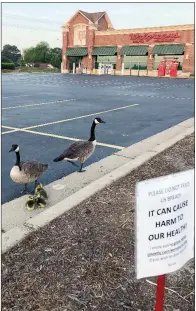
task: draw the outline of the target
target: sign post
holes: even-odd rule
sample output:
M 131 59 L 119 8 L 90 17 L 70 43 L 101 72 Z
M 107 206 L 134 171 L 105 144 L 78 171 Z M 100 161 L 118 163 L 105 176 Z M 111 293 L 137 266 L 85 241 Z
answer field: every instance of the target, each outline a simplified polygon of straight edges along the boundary
M 158 275 L 157 282 L 157 287 L 156 296 L 155 311 L 163 311 L 164 294 L 165 284 L 166 276 L 164 275 L 160 275 L 159 277 Z
M 154 276 L 158 276 L 157 283 L 157 290 L 155 307 L 155 311 L 163 311 L 163 304 L 165 281 L 165 275 L 176 271 L 184 266 L 188 261 L 194 257 L 194 169 L 179 173 L 139 182 L 136 187 L 137 206 L 136 211 L 136 269 L 137 279 L 145 278 Z

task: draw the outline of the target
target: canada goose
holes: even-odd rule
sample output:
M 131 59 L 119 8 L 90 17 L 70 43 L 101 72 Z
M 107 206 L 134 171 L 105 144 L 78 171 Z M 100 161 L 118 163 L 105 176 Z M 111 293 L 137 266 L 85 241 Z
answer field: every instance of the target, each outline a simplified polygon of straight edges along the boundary
M 40 183 L 38 184 L 37 185 L 35 189 L 35 195 L 37 195 L 46 200 L 48 199 L 48 196 L 45 190 L 44 189 L 42 184 Z
M 38 208 L 44 208 L 46 205 L 47 204 L 45 200 L 39 196 L 35 195 L 33 195 L 29 196 L 29 197 L 25 205 L 26 205 L 26 208 L 30 211 L 31 211 Z
M 82 172 L 82 168 L 84 163 L 93 153 L 95 149 L 96 143 L 95 132 L 95 128 L 97 124 L 102 123 L 106 123 L 100 118 L 95 118 L 92 124 L 91 129 L 91 133 L 90 137 L 88 141 L 76 142 L 72 144 L 58 157 L 53 160 L 55 162 L 66 160 L 74 165 L 77 165 L 71 161 L 75 161 L 79 160 L 81 162 L 81 166 L 79 172 Z
M 27 191 L 27 184 L 31 182 L 35 182 L 35 186 L 36 188 L 37 180 L 48 167 L 48 164 L 44 164 L 34 161 L 20 161 L 20 157 L 19 146 L 16 144 L 14 144 L 9 152 L 14 152 L 15 150 L 16 156 L 16 162 L 14 166 L 12 168 L 10 172 L 10 176 L 13 181 L 17 183 L 24 184 L 25 184 L 25 186 L 23 193 Z

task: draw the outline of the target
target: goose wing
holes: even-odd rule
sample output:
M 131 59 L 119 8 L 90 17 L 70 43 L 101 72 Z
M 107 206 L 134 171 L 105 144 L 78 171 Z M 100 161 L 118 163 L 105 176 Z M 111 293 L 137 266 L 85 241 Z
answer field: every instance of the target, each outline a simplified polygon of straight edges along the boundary
M 94 149 L 92 142 L 88 141 L 83 141 L 81 142 L 75 142 L 68 147 L 62 154 L 53 160 L 55 162 L 61 161 L 65 159 L 69 159 L 71 160 L 87 158 L 91 155 Z
M 84 142 L 77 142 L 71 145 L 68 149 L 64 151 L 64 157 L 66 158 L 73 159 L 77 157 L 79 157 L 79 158 L 84 155 L 90 154 L 93 150 L 93 144 L 91 142 L 87 141 L 82 141 Z
M 64 159 L 75 159 L 79 157 L 80 157 L 81 153 L 82 155 L 85 149 L 87 152 L 87 148 L 88 149 L 90 153 L 92 149 L 93 151 L 93 144 L 88 141 L 84 141 L 80 142 L 75 142 L 68 147 L 59 157 L 54 160 L 56 161 L 60 161 Z
M 37 178 L 38 177 L 48 168 L 48 164 L 44 164 L 34 161 L 21 161 L 20 165 L 23 172 L 28 176 Z

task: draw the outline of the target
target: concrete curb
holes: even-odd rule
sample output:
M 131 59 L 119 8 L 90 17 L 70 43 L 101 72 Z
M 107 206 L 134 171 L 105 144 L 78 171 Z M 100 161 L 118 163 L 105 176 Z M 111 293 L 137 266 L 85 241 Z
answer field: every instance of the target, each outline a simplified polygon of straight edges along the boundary
M 127 175 L 133 170 L 137 168 L 156 155 L 170 147 L 185 137 L 193 133 L 194 131 L 194 118 L 191 118 L 177 125 L 136 144 L 121 151 L 116 154 L 120 158 L 124 157 L 129 161 L 125 164 L 124 164 L 98 179 L 92 182 L 78 191 L 40 213 L 34 217 L 26 221 L 23 225 L 13 228 L 2 234 L 2 253 L 6 252 L 29 234 L 46 225 L 53 220 L 66 212 L 94 194 L 108 186 L 113 182 Z

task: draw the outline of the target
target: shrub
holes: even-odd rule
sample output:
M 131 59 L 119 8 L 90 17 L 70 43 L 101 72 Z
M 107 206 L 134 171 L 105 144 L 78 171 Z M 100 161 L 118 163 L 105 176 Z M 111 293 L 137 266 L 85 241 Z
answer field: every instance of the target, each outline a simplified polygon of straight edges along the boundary
M 21 67 L 25 67 L 25 62 L 22 58 L 21 60 L 21 64 L 20 62 Z
M 6 69 L 10 70 L 15 69 L 15 64 L 13 63 L 1 63 L 1 69 Z
M 7 57 L 3 55 L 2 54 L 1 61 L 3 63 L 13 63 L 12 60 L 11 60 Z

